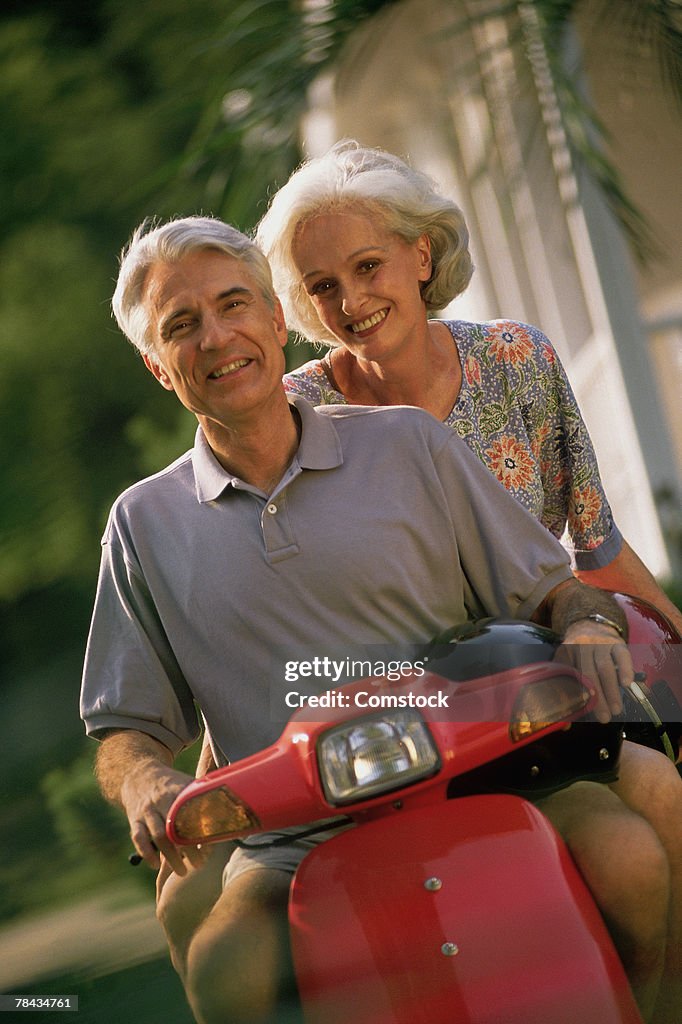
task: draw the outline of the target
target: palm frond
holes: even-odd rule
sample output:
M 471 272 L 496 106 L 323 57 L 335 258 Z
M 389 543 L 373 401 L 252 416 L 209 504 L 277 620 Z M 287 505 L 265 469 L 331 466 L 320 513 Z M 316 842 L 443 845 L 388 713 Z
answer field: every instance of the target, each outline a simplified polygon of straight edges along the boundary
M 230 6 L 220 32 L 205 44 L 221 52 L 221 81 L 208 83 L 204 114 L 180 156 L 165 176 L 170 198 L 181 193 L 182 180 L 203 181 L 206 203 L 216 212 L 247 229 L 257 220 L 272 188 L 283 181 L 300 160 L 299 125 L 307 105 L 308 89 L 320 73 L 334 64 L 351 34 L 364 20 L 400 0 L 238 0 Z M 588 10 L 591 16 L 618 19 L 642 53 L 652 52 L 670 94 L 682 105 L 682 7 L 679 0 L 480 0 L 466 4 L 452 0 L 455 32 L 492 18 L 518 16 L 527 29 L 512 41 L 537 76 L 540 51 L 550 67 L 554 93 L 563 118 L 567 140 L 576 160 L 596 180 L 641 261 L 650 260 L 656 249 L 651 229 L 625 191 L 618 169 L 608 155 L 608 134 L 576 78 L 565 68 L 564 39 L 578 16 Z
M 566 67 L 564 41 L 582 4 L 580 0 L 522 0 L 519 4 L 526 30 L 525 53 L 534 75 L 541 103 L 547 102 L 542 90 L 550 90 L 561 113 L 563 129 L 576 166 L 585 170 L 600 189 L 608 205 L 621 227 L 638 262 L 644 265 L 662 254 L 650 223 L 628 194 L 620 171 L 609 155 L 610 135 L 585 92 L 582 77 Z M 599 10 L 592 0 L 591 17 L 607 19 L 613 15 L 614 0 L 603 0 Z M 618 11 L 622 14 L 625 7 L 642 8 L 642 0 L 617 0 Z M 649 24 L 649 18 L 641 18 L 641 9 L 638 24 Z M 647 0 L 654 5 L 668 0 Z M 682 75 L 682 58 L 678 70 Z M 633 25 L 626 22 L 631 33 Z
M 223 72 L 222 80 L 207 97 L 204 116 L 195 129 L 174 172 L 174 183 L 188 177 L 203 179 L 206 201 L 214 211 L 248 230 L 260 214 L 272 186 L 285 180 L 300 158 L 299 135 L 301 118 L 306 108 L 308 89 L 317 76 L 337 58 L 348 35 L 365 19 L 396 0 L 335 0 L 319 4 L 277 0 L 240 0 L 231 7 L 218 34 L 206 45 L 220 50 Z

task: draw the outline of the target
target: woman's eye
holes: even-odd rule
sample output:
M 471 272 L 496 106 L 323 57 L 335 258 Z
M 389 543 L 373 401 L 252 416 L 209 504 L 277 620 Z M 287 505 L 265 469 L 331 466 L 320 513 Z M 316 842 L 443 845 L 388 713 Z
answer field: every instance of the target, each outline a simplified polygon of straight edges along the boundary
M 314 296 L 324 294 L 330 290 L 333 286 L 333 282 L 328 280 L 321 280 L 323 281 L 316 282 L 311 289 L 310 294 Z
M 360 272 L 368 272 L 374 269 L 379 266 L 379 260 L 373 259 L 371 260 L 367 260 L 362 262 L 359 267 Z

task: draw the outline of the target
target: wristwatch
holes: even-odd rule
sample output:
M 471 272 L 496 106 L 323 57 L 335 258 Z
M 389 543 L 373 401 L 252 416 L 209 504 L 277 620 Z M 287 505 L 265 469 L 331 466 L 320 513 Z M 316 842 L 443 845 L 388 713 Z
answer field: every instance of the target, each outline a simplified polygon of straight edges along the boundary
M 581 617 L 581 618 L 593 621 L 612 628 L 618 633 L 623 640 L 625 640 L 626 636 L 624 628 L 617 622 L 599 613 L 590 613 Z

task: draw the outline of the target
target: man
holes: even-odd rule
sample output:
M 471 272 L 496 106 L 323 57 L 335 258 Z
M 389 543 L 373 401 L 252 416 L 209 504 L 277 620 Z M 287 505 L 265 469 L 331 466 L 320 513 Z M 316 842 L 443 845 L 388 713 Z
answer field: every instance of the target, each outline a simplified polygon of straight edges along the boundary
M 159 850 L 175 873 L 160 894 L 173 957 L 199 1023 L 270 1020 L 287 962 L 284 910 L 292 871 L 306 850 L 302 842 L 233 853 L 220 885 L 221 850 L 202 868 L 203 852 L 175 849 L 164 833 L 169 804 L 190 779 L 171 767 L 176 754 L 199 734 L 195 706 L 200 706 L 219 763 L 245 756 L 273 741 L 281 725 L 270 716 L 270 701 L 284 690 L 284 663 L 291 649 L 322 652 L 335 646 L 425 642 L 453 623 L 493 613 L 545 621 L 564 637 L 566 659 L 580 657 L 598 687 L 601 720 L 620 710 L 619 685 L 633 678 L 620 612 L 610 597 L 574 581 L 563 549 L 494 479 L 453 433 L 420 409 L 312 408 L 300 399 L 290 404 L 281 385 L 286 329 L 264 257 L 247 238 L 217 220 L 189 218 L 136 233 L 123 260 L 114 300 L 116 318 L 158 381 L 196 415 L 199 425 L 194 449 L 157 475 L 128 489 L 115 504 L 103 540 L 102 566 L 85 667 L 81 710 L 89 733 L 101 740 L 96 767 L 103 793 L 126 810 L 135 846 L 147 863 L 159 867 Z M 644 1014 L 653 1014 L 666 954 L 670 869 L 665 851 L 646 819 L 630 811 L 607 787 L 583 783 L 550 797 L 543 807 L 568 841 L 617 942 Z M 166 894 L 188 870 L 199 896 L 192 912 L 175 914 Z

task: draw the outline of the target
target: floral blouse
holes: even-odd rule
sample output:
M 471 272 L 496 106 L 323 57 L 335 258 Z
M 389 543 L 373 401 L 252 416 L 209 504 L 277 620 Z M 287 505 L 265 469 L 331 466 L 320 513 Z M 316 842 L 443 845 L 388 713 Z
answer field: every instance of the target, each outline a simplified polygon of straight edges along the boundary
M 566 374 L 548 338 L 535 327 L 508 320 L 486 322 L 446 321 L 458 350 L 462 368 L 462 386 L 454 406 L 444 423 L 451 426 L 508 490 L 559 539 L 569 539 L 578 569 L 596 569 L 608 564 L 618 554 L 622 541 L 601 483 L 595 453 Z M 347 404 L 343 395 L 333 387 L 320 360 L 312 360 L 284 376 L 285 390 L 302 396 L 314 404 Z

